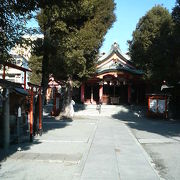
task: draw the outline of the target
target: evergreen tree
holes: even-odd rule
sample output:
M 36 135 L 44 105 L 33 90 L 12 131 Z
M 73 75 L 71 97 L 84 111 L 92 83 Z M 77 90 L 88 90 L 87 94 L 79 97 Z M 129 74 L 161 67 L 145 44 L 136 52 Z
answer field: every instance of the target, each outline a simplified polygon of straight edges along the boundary
M 174 82 L 179 82 L 180 80 L 180 0 L 177 0 L 176 3 L 175 7 L 174 7 L 172 12 L 172 16 L 174 23 L 173 39 L 172 48 L 173 56 L 172 56 L 174 61 L 173 68 L 173 73 L 174 71 L 173 78 L 176 81 Z
M 129 47 L 131 58 L 138 68 L 142 69 L 145 73 L 145 79 L 149 79 L 157 84 L 161 83 L 164 80 L 171 80 L 171 75 L 172 69 L 170 68 L 172 64 L 172 51 L 171 47 L 172 39 L 172 30 L 173 24 L 171 16 L 167 9 L 159 5 L 154 7 L 143 16 L 139 21 L 133 34 L 133 39 L 129 43 Z
M 44 53 L 42 69 L 43 76 L 42 81 L 43 85 L 47 84 L 47 80 L 49 73 L 53 74 L 56 79 L 64 81 L 66 88 L 65 87 L 64 105 L 63 107 L 64 115 L 69 116 L 69 110 L 68 108 L 71 101 L 72 95 L 72 88 L 84 79 L 88 77 L 94 73 L 95 68 L 94 64 L 98 51 L 102 44 L 103 38 L 107 31 L 111 26 L 115 19 L 114 13 L 113 12 L 115 4 L 114 4 L 113 0 L 78 0 L 74 1 L 66 0 L 59 1 L 52 1 L 55 2 L 48 5 L 43 8 L 38 16 L 38 21 L 42 30 L 44 34 Z

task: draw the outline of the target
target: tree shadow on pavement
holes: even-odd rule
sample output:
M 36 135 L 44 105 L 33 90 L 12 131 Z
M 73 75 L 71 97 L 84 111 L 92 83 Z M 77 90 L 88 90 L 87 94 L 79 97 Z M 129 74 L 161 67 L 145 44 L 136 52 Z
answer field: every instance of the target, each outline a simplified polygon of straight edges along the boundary
M 146 131 L 146 132 L 158 134 L 166 137 L 179 136 L 180 138 L 180 120 L 176 119 L 176 120 L 165 119 L 159 118 L 148 118 L 146 115 L 146 111 L 145 107 L 137 106 L 138 107 L 133 107 L 133 109 L 130 105 L 127 112 L 120 112 L 116 114 L 115 113 L 112 117 L 116 119 L 124 122 L 133 130 L 135 130 Z
M 31 147 L 31 146 L 42 143 L 36 138 L 40 135 L 37 135 L 33 137 L 33 142 L 30 142 L 30 138 L 29 136 L 24 138 L 24 140 L 21 136 L 21 140 L 19 144 L 17 143 L 11 143 L 8 149 L 6 150 L 1 147 L 0 148 L 0 170 L 1 168 L 1 162 L 5 161 L 6 159 L 15 153 L 19 151 L 26 151 L 30 149 Z M 56 120 L 55 117 L 48 116 L 44 116 L 43 119 L 43 129 L 42 136 L 49 131 L 56 129 L 60 129 L 70 125 L 70 123 L 74 120 L 70 119 L 66 119 L 64 118 L 60 120 Z
M 86 109 L 87 105 L 83 104 L 79 104 L 77 102 L 74 106 L 74 111 L 76 112 L 81 111 Z
M 46 115 L 43 119 L 43 133 L 48 133 L 46 132 L 56 129 L 66 128 L 65 127 L 70 125 L 73 120 L 74 119 L 67 118 L 63 118 L 59 120 L 55 120 L 57 119 L 54 117 L 48 116 L 47 118 Z
M 15 153 L 19 151 L 20 153 L 20 151 L 24 151 L 29 150 L 31 146 L 35 144 L 39 144 L 40 142 L 37 141 L 31 142 L 30 143 L 28 138 L 27 140 L 19 143 L 14 144 L 16 143 L 10 145 L 8 149 L 4 150 L 6 149 L 0 148 L 0 170 L 1 168 L 1 163 L 7 159 L 7 158 L 11 156 Z

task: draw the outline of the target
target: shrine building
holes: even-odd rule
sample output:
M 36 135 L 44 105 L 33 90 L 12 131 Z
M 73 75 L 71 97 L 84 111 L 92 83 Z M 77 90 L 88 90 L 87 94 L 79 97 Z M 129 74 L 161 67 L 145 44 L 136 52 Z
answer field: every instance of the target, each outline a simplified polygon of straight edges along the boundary
M 144 96 L 145 94 L 143 86 L 143 82 L 142 78 L 143 76 L 143 72 L 139 70 L 132 64 L 131 60 L 128 55 L 122 53 L 120 49 L 118 44 L 115 42 L 112 46 L 110 52 L 101 56 L 97 61 L 96 72 L 92 78 L 82 84 L 79 93 L 79 97 L 82 103 L 87 104 L 96 104 L 100 102 L 103 104 L 110 104 L 139 103 L 144 100 Z

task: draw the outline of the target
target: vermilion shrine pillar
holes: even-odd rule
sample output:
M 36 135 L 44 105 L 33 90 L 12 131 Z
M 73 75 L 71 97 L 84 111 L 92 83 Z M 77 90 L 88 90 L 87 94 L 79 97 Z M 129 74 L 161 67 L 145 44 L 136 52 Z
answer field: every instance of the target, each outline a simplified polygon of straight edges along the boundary
M 84 82 L 81 86 L 81 102 L 84 103 L 84 91 L 85 87 Z
M 30 110 L 29 114 L 30 120 L 30 142 L 34 141 L 33 140 L 33 96 L 34 96 L 33 92 L 33 88 L 31 85 L 30 90 L 30 96 L 31 94 L 30 99 Z
M 103 90 L 103 85 L 100 85 L 99 88 L 99 102 L 102 102 Z
M 91 101 L 90 99 L 92 105 L 93 101 L 93 85 L 91 85 Z
M 42 132 L 42 98 L 41 91 L 41 87 L 39 87 L 39 130 L 41 134 Z

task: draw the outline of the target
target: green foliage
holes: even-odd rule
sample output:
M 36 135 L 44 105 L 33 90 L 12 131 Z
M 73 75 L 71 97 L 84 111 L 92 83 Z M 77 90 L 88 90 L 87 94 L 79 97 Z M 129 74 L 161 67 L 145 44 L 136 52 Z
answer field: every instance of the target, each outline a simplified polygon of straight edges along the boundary
M 27 32 L 26 25 L 26 21 L 32 16 L 31 11 L 35 9 L 36 5 L 35 1 L 26 0 L 28 1 L 14 0 L 10 0 L 12 1 L 7 0 L 3 0 L 0 4 L 0 52 L 0 61 L 6 61 L 10 58 L 9 56 L 9 52 L 12 47 L 16 44 L 20 44 L 22 39 L 21 40 L 22 35 L 26 33 Z
M 173 24 L 171 16 L 167 9 L 159 5 L 154 7 L 143 16 L 139 21 L 133 34 L 133 39 L 129 43 L 129 48 L 131 57 L 134 62 L 138 68 L 142 69 L 145 73 L 145 78 L 154 81 L 158 83 L 162 82 L 164 80 L 171 80 L 171 75 L 172 69 L 170 68 L 173 63 L 172 60 L 172 51 L 171 47 L 172 37 L 172 30 Z
M 174 23 L 173 40 L 172 46 L 173 50 L 174 67 L 174 72 L 173 77 L 177 83 L 178 82 L 180 81 L 180 0 L 177 0 L 176 3 L 175 7 L 174 7 L 172 12 L 172 16 Z
M 29 61 L 29 66 L 32 71 L 31 75 L 30 76 L 30 82 L 34 84 L 41 85 L 42 75 L 42 60 L 43 56 L 39 56 L 33 55 L 32 56 Z
M 95 58 L 101 45 L 103 41 L 103 38 L 107 31 L 111 26 L 115 19 L 113 12 L 115 6 L 113 0 L 79 0 L 75 1 L 65 0 L 59 1 L 55 1 L 50 5 L 44 6 L 39 15 L 38 16 L 38 21 L 41 28 L 45 35 L 45 45 L 47 48 L 49 53 L 48 56 L 48 71 L 55 76 L 55 78 L 66 81 L 70 78 L 75 82 L 83 79 L 88 77 L 94 73 L 95 66 L 94 65 Z
M 178 26 L 180 29 L 180 0 L 177 0 L 176 3 L 175 7 L 173 9 L 172 13 L 173 21 L 175 22 L 176 26 Z
M 42 75 L 42 66 L 43 52 L 44 54 L 43 49 L 43 40 L 42 38 L 38 38 L 37 40 L 33 42 L 33 48 L 32 55 L 29 61 L 29 66 L 32 71 L 31 75 L 30 76 L 30 82 L 34 84 L 41 85 Z

